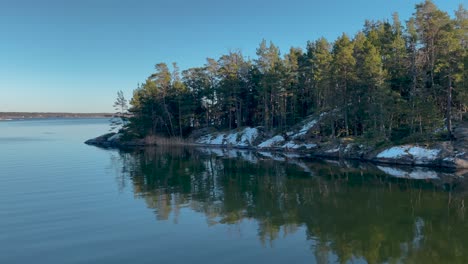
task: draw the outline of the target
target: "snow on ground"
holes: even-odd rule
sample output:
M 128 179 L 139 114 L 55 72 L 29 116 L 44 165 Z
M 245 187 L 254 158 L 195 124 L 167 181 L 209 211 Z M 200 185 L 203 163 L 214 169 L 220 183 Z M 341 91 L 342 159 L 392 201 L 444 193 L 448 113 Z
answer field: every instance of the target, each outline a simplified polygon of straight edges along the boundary
M 420 162 L 428 161 L 436 159 L 440 151 L 439 149 L 427 149 L 422 147 L 409 145 L 400 146 L 392 147 L 381 152 L 377 156 L 377 158 L 381 158 L 396 159 L 403 157 L 412 157 L 415 161 Z
M 339 146 L 338 148 L 336 148 L 324 151 L 327 153 L 335 153 L 340 151 L 340 150 Z
M 224 135 L 222 134 L 217 135 L 214 139 L 210 140 L 212 141 L 208 144 L 219 145 L 223 144 L 224 139 Z
M 454 162 L 455 160 L 455 158 L 451 157 L 447 157 L 443 159 L 444 161 L 449 162 Z
M 303 146 L 304 146 L 308 149 L 309 149 L 317 147 L 317 144 L 309 143 L 311 144 L 303 144 Z
M 211 145 L 230 145 L 242 147 L 247 147 L 252 145 L 252 144 L 258 136 L 258 128 L 253 128 L 248 127 L 243 130 L 239 132 L 233 131 L 224 133 L 214 134 L 210 134 L 199 138 L 196 142 L 200 144 Z
M 234 132 L 232 133 L 230 133 L 226 134 L 225 139 L 225 144 L 230 145 L 237 145 L 237 143 L 238 133 Z
M 377 166 L 380 170 L 393 177 L 401 178 L 418 179 L 438 179 L 437 173 L 426 169 L 417 167 L 413 168 L 412 167 L 410 172 L 405 171 L 401 169 L 383 166 Z
M 239 146 L 252 146 L 253 144 L 253 143 L 258 136 L 258 129 L 256 128 L 252 128 L 248 127 L 243 130 L 240 141 Z
M 436 149 L 427 149 L 416 146 L 410 148 L 408 152 L 410 154 L 414 157 L 421 159 L 433 160 L 436 159 L 438 154 L 439 154 L 440 150 Z
M 301 129 L 297 134 L 293 136 L 294 138 L 305 135 L 317 122 L 317 120 L 313 119 L 315 120 L 312 120 L 304 125 Z
M 303 148 L 309 149 L 313 148 L 317 146 L 316 144 L 303 144 L 305 143 L 299 144 L 294 143 L 296 142 L 290 141 L 289 141 L 280 148 L 291 149 L 297 149 L 305 147 Z
M 301 146 L 291 141 L 288 142 L 282 146 L 282 148 L 291 149 L 296 149 L 300 147 Z
M 285 141 L 284 137 L 279 135 L 275 136 L 274 137 L 267 140 L 258 145 L 259 148 L 270 148 Z
M 253 146 L 254 141 L 258 138 L 259 132 L 257 128 L 248 127 L 239 132 L 232 131 L 230 132 L 210 134 L 199 138 L 196 142 L 200 144 L 211 145 L 228 145 L 240 147 L 246 147 Z M 290 149 L 295 149 L 304 148 L 308 149 L 315 148 L 317 144 L 296 144 L 295 142 L 291 141 L 284 144 L 285 138 L 281 135 L 277 135 L 264 141 L 257 146 L 259 148 L 265 148 L 280 147 Z M 304 123 L 298 132 L 290 131 L 286 133 L 287 136 L 295 139 L 305 135 L 312 128 L 318 123 L 318 119 L 313 119 Z M 324 115 L 323 112 L 319 119 Z

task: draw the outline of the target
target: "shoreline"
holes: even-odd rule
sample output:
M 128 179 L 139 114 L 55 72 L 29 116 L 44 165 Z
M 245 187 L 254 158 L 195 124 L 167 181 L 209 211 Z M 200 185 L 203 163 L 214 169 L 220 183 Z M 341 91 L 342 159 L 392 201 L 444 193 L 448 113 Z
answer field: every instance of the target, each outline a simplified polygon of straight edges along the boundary
M 146 144 L 143 140 L 129 141 L 124 141 L 120 140 L 120 134 L 116 133 L 109 133 L 93 139 L 87 140 L 85 144 L 103 148 L 122 149 L 129 150 L 150 147 L 168 146 L 175 147 L 175 146 L 227 150 L 231 150 L 250 151 L 258 153 L 265 152 L 284 155 L 289 154 L 295 154 L 305 158 L 329 159 L 336 160 L 367 162 L 377 165 L 386 165 L 410 167 L 422 167 L 439 169 L 462 170 L 468 169 L 468 154 L 464 152 L 458 154 L 452 150 L 452 151 L 437 149 L 438 152 L 443 152 L 437 158 L 431 159 L 419 159 L 415 156 L 396 156 L 393 158 L 378 156 L 380 154 L 393 149 L 404 148 L 422 150 L 433 151 L 436 149 L 426 149 L 421 145 L 416 143 L 397 146 L 392 146 L 382 149 L 370 149 L 364 152 L 348 151 L 350 144 L 340 144 L 343 142 L 332 144 L 329 142 L 320 147 L 311 149 L 300 149 L 272 147 L 261 148 L 257 146 L 239 146 L 227 144 L 202 144 L 194 142 L 180 142 L 176 144 L 167 143 L 165 144 Z M 443 145 L 452 144 L 451 142 L 441 142 L 438 147 Z
M 37 119 L 52 119 L 56 118 L 67 119 L 92 118 L 109 118 L 114 115 L 110 113 L 76 113 L 54 112 L 0 112 L 0 121 L 28 120 Z

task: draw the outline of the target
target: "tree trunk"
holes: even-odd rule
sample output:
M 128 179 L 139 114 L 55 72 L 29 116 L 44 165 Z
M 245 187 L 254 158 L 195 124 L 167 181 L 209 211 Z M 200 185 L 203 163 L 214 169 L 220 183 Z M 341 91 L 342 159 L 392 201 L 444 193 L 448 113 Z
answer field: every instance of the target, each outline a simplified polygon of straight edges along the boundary
M 452 132 L 452 124 L 451 120 L 452 114 L 452 83 L 450 74 L 449 73 L 448 80 L 448 87 L 447 104 L 446 121 L 446 125 L 449 136 L 451 138 L 453 137 Z
M 179 137 L 182 137 L 182 120 L 181 107 L 181 103 L 180 96 L 179 96 L 178 100 L 178 104 L 179 120 Z

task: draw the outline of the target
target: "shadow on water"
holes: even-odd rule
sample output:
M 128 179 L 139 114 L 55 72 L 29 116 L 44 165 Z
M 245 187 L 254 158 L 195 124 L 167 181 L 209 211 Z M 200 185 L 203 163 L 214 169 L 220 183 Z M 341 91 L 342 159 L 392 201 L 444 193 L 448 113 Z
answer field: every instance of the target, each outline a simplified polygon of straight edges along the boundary
M 184 207 L 205 214 L 208 226 L 237 224 L 244 219 L 254 220 L 258 225 L 257 237 L 265 246 L 299 230 L 306 230 L 306 238 L 318 263 L 327 263 L 333 255 L 342 263 L 353 261 L 372 263 L 468 263 L 468 223 L 466 219 L 464 201 L 468 192 L 466 180 L 449 171 L 435 171 L 424 168 L 395 168 L 362 163 L 312 160 L 299 158 L 292 154 L 286 155 L 247 152 L 234 150 L 175 148 L 169 149 L 149 148 L 130 152 L 120 152 L 113 157 L 113 164 L 119 172 L 119 188 L 131 188 L 135 195 L 145 200 L 148 207 L 154 210 L 158 220 L 166 220 Z

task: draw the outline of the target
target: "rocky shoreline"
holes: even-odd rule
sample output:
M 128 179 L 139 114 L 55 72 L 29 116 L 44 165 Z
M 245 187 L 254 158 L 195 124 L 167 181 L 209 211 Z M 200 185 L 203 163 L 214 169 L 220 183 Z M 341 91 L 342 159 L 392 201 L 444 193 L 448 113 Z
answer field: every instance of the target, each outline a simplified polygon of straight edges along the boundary
M 436 142 L 424 144 L 419 143 L 382 147 L 376 147 L 364 142 L 356 142 L 351 138 L 336 139 L 332 141 L 322 141 L 313 135 L 318 129 L 322 115 L 317 117 L 306 119 L 286 133 L 278 134 L 269 134 L 260 127 L 251 127 L 223 132 L 200 131 L 192 136 L 189 141 L 183 144 L 191 146 L 236 149 L 247 149 L 260 152 L 275 152 L 294 153 L 307 157 L 313 157 L 367 161 L 380 164 L 405 165 L 428 167 L 458 169 L 468 169 L 468 131 L 466 127 L 462 126 L 456 131 L 457 139 L 453 141 Z M 123 141 L 120 133 L 109 133 L 87 141 L 86 144 L 109 148 L 127 148 L 142 147 L 155 144 L 150 144 L 144 140 Z

